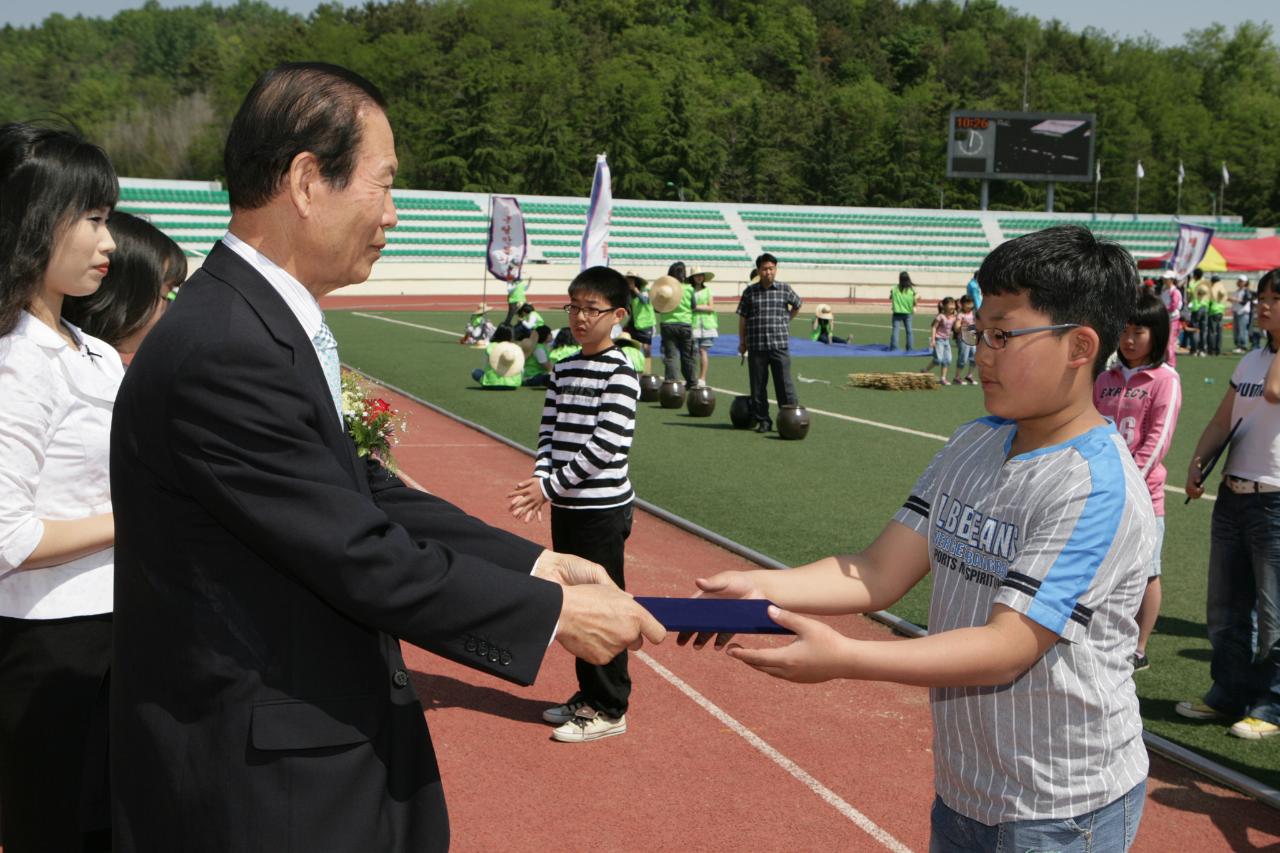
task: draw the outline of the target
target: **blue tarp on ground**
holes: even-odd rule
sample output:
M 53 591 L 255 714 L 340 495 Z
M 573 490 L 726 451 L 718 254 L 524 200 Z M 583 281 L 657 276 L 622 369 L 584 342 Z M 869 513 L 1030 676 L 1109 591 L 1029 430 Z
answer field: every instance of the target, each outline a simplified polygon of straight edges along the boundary
M 908 352 L 901 350 L 890 350 L 886 344 L 836 344 L 828 345 L 806 339 L 791 337 L 789 342 L 790 356 L 795 357 L 901 357 L 906 356 L 914 358 L 930 357 L 932 353 L 927 349 L 919 349 Z M 714 357 L 738 357 L 738 334 L 719 334 L 708 353 Z M 660 336 L 654 334 L 652 353 L 658 357 L 661 353 Z

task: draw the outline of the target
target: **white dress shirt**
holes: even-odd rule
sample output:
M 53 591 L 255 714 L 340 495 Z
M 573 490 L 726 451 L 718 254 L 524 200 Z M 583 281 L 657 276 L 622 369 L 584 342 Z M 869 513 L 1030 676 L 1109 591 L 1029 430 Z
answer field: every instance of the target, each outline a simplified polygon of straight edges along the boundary
M 52 619 L 105 613 L 113 610 L 113 547 L 55 566 L 36 569 L 17 568 L 32 554 L 44 535 L 44 520 L 74 520 L 112 511 L 108 465 L 111 415 L 124 367 L 114 348 L 66 323 L 80 343 L 78 349 L 29 313 L 23 312 L 14 329 L 0 339 L 0 474 L 0 616 L 31 619 Z

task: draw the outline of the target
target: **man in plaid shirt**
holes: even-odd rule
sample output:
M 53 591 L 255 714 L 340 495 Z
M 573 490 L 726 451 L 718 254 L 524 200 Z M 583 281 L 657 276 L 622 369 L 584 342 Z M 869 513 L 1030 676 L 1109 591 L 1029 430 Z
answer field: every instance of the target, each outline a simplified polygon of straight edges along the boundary
M 776 280 L 777 258 L 767 252 L 756 259 L 757 282 L 748 286 L 742 294 L 737 310 L 739 317 L 739 354 L 748 356 L 751 408 L 756 431 L 764 434 L 772 429 L 768 399 L 768 374 L 772 372 L 775 390 L 780 406 L 799 404 L 790 375 L 789 342 L 789 324 L 799 311 L 802 301 L 788 285 Z

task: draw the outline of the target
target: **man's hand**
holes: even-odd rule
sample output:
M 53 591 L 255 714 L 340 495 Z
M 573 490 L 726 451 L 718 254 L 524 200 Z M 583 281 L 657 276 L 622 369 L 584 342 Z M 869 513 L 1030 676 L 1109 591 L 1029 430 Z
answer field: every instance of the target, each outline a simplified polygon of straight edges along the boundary
M 531 574 L 536 577 L 566 586 L 582 584 L 598 584 L 616 588 L 616 585 L 602 566 L 578 556 L 546 550 L 539 557 Z
M 727 571 L 716 574 L 710 578 L 700 578 L 695 581 L 700 590 L 693 598 L 705 597 L 739 599 L 760 599 L 764 597 L 752 583 L 745 572 Z M 712 637 L 712 633 L 703 633 L 681 632 L 677 638 L 678 645 L 686 645 L 692 637 L 695 649 L 701 649 Z M 715 649 L 723 649 L 734 635 L 730 633 L 716 634 Z
M 652 615 L 625 592 L 599 584 L 585 584 L 564 587 L 562 608 L 556 638 L 564 648 L 576 657 L 594 664 L 604 665 L 625 649 L 639 650 L 645 639 L 657 644 L 665 638 L 665 629 Z
M 1185 489 L 1189 499 L 1199 499 L 1204 493 L 1203 484 L 1200 479 L 1201 475 L 1201 461 L 1199 457 L 1195 457 L 1192 461 L 1188 470 L 1188 475 Z
M 508 494 L 510 513 L 516 518 L 528 523 L 535 517 L 541 522 L 542 516 L 541 508 L 547 500 L 542 490 L 539 476 L 518 482 L 513 491 Z
M 795 640 L 785 646 L 763 649 L 748 649 L 735 644 L 728 647 L 727 654 L 771 676 L 799 683 L 816 683 L 847 676 L 856 642 L 834 630 L 823 622 L 774 607 L 769 607 L 769 616 L 780 625 L 791 630 L 797 635 Z

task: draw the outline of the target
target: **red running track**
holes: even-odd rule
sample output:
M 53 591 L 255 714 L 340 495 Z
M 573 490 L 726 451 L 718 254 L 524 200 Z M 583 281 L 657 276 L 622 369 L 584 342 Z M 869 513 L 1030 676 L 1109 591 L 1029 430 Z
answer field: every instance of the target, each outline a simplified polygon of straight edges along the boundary
M 889 684 L 841 682 L 806 687 L 771 679 L 715 652 L 678 648 L 672 639 L 632 657 L 633 694 L 627 734 L 588 744 L 557 744 L 538 715 L 575 691 L 572 658 L 553 644 L 535 686 L 523 690 L 405 645 L 405 655 L 423 699 L 447 790 L 456 851 L 542 850 L 661 851 L 927 850 L 932 784 L 931 734 L 926 690 Z M 482 519 L 550 545 L 547 521 L 526 526 L 506 515 L 504 496 L 514 482 L 529 475 L 532 463 L 525 455 L 396 394 L 387 398 L 409 416 L 410 430 L 395 452 L 405 474 Z M 1280 850 L 1280 813 L 1154 756 L 1146 806 L 1135 851 Z M 629 589 L 636 594 L 689 595 L 696 576 L 753 564 L 640 511 L 626 554 Z M 887 629 L 860 616 L 829 620 L 848 635 L 893 641 Z

